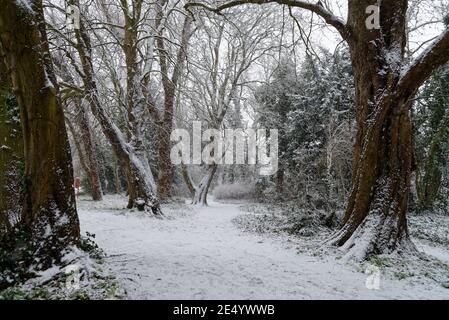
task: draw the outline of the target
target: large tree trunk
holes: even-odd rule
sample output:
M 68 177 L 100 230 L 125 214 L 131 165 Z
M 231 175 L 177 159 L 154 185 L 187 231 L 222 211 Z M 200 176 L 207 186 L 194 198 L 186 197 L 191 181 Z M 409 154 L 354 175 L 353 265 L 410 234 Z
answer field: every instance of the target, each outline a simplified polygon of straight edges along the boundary
M 381 30 L 370 30 L 366 28 L 363 16 L 370 1 L 350 2 L 348 24 L 353 30 L 353 39 L 349 41 L 357 89 L 356 98 L 358 131 L 355 144 L 353 167 L 353 185 L 343 222 L 343 228 L 333 237 L 333 242 L 348 249 L 355 258 L 364 259 L 374 254 L 413 249 L 408 233 L 406 217 L 411 174 L 413 169 L 413 153 L 409 95 L 404 95 L 397 90 L 406 42 L 405 22 L 407 1 L 385 1 L 381 7 Z
M 58 89 L 49 55 L 41 0 L 29 1 L 31 8 L 21 2 L 10 0 L 0 0 L 0 33 L 1 49 L 11 76 L 15 94 L 20 108 L 22 130 L 24 142 L 25 173 L 24 190 L 24 203 L 21 224 L 28 234 L 34 247 L 34 255 L 41 257 L 39 267 L 44 268 L 61 258 L 62 251 L 79 240 L 80 232 L 73 187 L 73 175 L 70 149 L 64 121 L 63 109 L 57 95 Z
M 339 245 L 351 250 L 355 258 L 364 259 L 373 254 L 379 254 L 396 250 L 407 250 L 413 248 L 409 239 L 406 216 L 409 193 L 410 181 L 413 165 L 410 115 L 408 109 L 403 107 L 403 103 L 399 103 L 381 107 L 388 109 L 380 119 L 374 119 L 368 131 L 359 128 L 360 133 L 357 137 L 356 155 L 354 161 L 353 186 L 343 222 L 345 226 L 335 235 L 334 242 Z M 404 110 L 396 114 L 395 108 Z

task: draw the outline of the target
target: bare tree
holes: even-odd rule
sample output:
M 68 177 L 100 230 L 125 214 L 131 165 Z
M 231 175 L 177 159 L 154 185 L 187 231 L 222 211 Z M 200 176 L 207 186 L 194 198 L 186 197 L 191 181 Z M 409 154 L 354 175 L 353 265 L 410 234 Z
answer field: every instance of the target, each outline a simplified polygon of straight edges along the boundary
M 198 35 L 194 41 L 195 47 L 192 57 L 198 67 L 189 69 L 189 76 L 190 80 L 185 92 L 197 119 L 203 120 L 208 128 L 221 129 L 226 127 L 225 119 L 229 109 L 234 102 L 239 108 L 239 93 L 245 84 L 245 74 L 258 58 L 271 48 L 270 44 L 264 43 L 271 29 L 267 26 L 262 26 L 260 22 L 266 17 L 267 13 L 262 13 L 255 16 L 241 12 L 236 14 L 239 20 L 231 26 L 221 19 L 202 19 L 202 30 L 204 34 Z M 190 190 L 194 190 L 193 203 L 207 205 L 207 195 L 211 184 L 217 170 L 217 163 L 207 164 L 207 172 L 196 187 L 190 178 L 183 165 L 183 176 Z

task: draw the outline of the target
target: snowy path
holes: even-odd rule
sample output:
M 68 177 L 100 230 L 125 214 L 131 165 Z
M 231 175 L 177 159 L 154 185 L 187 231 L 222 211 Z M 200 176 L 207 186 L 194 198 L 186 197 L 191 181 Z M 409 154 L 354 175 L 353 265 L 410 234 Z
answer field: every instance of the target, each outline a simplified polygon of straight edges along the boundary
M 96 241 L 109 255 L 106 264 L 124 287 L 130 299 L 308 299 L 389 298 L 447 298 L 449 291 L 443 288 L 412 288 L 404 282 L 396 281 L 383 281 L 381 290 L 368 290 L 365 286 L 366 275 L 338 262 L 333 258 L 326 259 L 297 254 L 295 249 L 277 240 L 240 232 L 231 222 L 232 218 L 240 214 L 239 205 L 213 203 L 208 208 L 196 208 L 196 214 L 172 220 L 163 220 L 151 219 L 140 214 L 115 209 L 113 200 L 108 206 L 94 210 L 88 206 L 93 203 L 80 203 L 80 216 L 83 232 L 88 231 L 96 234 Z

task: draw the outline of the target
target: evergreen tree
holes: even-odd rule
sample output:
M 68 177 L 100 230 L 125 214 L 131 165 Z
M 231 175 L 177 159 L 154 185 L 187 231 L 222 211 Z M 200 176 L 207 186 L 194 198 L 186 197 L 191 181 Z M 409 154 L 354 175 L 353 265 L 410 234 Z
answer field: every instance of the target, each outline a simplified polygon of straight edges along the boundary
M 418 100 L 419 102 L 415 107 L 415 117 L 416 157 L 418 168 L 416 176 L 416 185 L 418 210 L 432 210 L 436 201 L 440 200 L 444 202 L 446 192 L 442 192 L 449 187 L 447 162 L 449 158 L 449 65 L 447 65 L 435 73 L 432 77 L 425 85 Z

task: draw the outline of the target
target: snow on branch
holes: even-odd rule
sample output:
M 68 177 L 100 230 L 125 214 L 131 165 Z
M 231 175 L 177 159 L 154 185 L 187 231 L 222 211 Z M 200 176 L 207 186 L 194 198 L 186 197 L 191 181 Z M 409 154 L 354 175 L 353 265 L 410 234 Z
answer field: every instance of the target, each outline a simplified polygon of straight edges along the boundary
M 276 3 L 286 5 L 292 7 L 296 7 L 308 10 L 316 14 L 324 19 L 326 23 L 334 27 L 341 35 L 344 39 L 348 39 L 348 34 L 345 22 L 327 9 L 319 2 L 315 4 L 306 1 L 298 0 L 232 0 L 215 7 L 212 7 L 205 3 L 197 2 L 190 2 L 185 5 L 186 11 L 191 7 L 200 7 L 213 12 L 220 14 L 224 10 L 234 7 L 246 4 L 259 4 L 259 5 L 272 3 Z
M 436 69 L 449 62 L 449 28 L 447 28 L 421 55 L 414 60 L 412 64 L 402 71 L 402 75 L 398 84 L 398 93 L 409 95 L 414 93 L 431 75 Z

